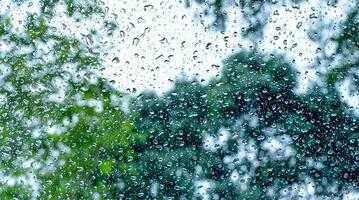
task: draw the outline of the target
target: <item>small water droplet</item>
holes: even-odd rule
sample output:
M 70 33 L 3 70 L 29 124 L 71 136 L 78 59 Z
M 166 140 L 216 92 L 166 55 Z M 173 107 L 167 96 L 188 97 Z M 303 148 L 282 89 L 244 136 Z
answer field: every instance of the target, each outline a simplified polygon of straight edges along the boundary
M 303 23 L 302 22 L 298 22 L 296 26 L 296 28 L 300 28 L 301 27 Z
M 144 6 L 144 11 L 149 11 L 153 9 L 155 7 L 153 5 L 149 4 Z
M 137 46 L 139 42 L 139 37 L 138 39 L 137 37 L 133 39 L 133 43 L 132 44 L 136 46 Z
M 112 62 L 117 63 L 121 62 L 120 61 L 118 57 L 114 57 L 116 58 L 113 58 Z

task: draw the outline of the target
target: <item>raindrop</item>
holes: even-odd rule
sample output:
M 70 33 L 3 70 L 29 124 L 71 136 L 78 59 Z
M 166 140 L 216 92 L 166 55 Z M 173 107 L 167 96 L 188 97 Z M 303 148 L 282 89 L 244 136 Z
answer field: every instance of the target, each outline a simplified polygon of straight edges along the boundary
M 86 40 L 87 45 L 93 45 L 94 42 L 91 34 L 89 34 L 87 35 L 85 40 Z
M 138 17 L 140 18 L 137 18 L 137 23 L 139 24 L 145 22 L 145 21 L 142 17 Z
M 160 55 L 155 58 L 157 60 L 162 57 L 163 57 L 163 54 Z
M 145 5 L 144 7 L 144 11 L 149 11 L 153 9 L 155 7 L 153 5 L 149 4 L 150 5 Z
M 311 19 L 315 19 L 318 18 L 318 15 L 314 13 L 310 14 L 309 18 Z
M 297 43 L 295 43 L 291 46 L 290 50 L 293 50 L 296 46 L 297 48 Z
M 296 28 L 300 28 L 301 27 L 303 23 L 302 22 L 298 22 L 296 26 Z
M 133 39 L 132 45 L 133 45 L 137 46 L 138 44 L 140 39 L 136 37 Z
M 146 27 L 144 30 L 144 31 L 141 35 L 141 37 L 143 37 L 147 34 L 146 33 L 150 32 L 150 28 Z
M 122 29 L 120 32 L 120 37 L 125 37 L 125 33 Z
M 120 62 L 119 58 L 117 57 L 116 57 L 112 59 L 112 62 L 116 63 L 116 64 Z
M 163 43 L 168 43 L 167 37 L 166 39 L 165 37 L 163 38 L 160 40 L 159 39 L 160 43 L 165 44 Z

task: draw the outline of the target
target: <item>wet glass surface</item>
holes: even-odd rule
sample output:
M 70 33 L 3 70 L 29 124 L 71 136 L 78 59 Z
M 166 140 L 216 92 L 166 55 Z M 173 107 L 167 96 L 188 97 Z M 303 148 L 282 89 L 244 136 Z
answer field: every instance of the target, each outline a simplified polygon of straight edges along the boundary
M 0 0 L 0 199 L 359 199 L 359 25 L 359 1 L 333 0 L 286 1 L 234 0 L 24 0 Z

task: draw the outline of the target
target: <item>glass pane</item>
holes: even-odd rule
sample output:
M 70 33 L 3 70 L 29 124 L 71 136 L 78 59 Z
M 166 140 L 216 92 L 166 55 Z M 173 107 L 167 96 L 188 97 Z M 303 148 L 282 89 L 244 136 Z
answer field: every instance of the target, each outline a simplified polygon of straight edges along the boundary
M 342 0 L 291 0 L 285 1 L 230 0 L 0 0 L 0 199 L 359 199 L 359 12 L 359 2 Z

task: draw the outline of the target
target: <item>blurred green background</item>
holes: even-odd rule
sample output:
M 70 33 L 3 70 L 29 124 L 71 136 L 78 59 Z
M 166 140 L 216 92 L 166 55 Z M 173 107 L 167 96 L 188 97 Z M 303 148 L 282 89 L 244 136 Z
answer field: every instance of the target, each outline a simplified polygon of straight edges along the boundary
M 305 199 L 309 198 L 326 199 L 343 198 L 346 192 L 357 190 L 359 181 L 359 120 L 352 109 L 346 105 L 337 89 L 337 84 L 346 79 L 351 80 L 356 92 L 359 86 L 358 71 L 359 24 L 357 6 L 349 12 L 338 37 L 333 39 L 337 44 L 335 55 L 344 57 L 337 66 L 318 75 L 324 84 L 316 84 L 307 94 L 299 95 L 294 92 L 299 79 L 292 63 L 287 63 L 282 55 L 266 55 L 254 49 L 235 53 L 225 59 L 221 75 L 204 84 L 197 80 L 184 78 L 175 80 L 175 87 L 161 96 L 152 91 L 145 91 L 135 96 L 121 92 L 92 70 L 102 66 L 96 54 L 75 38 L 52 34 L 47 19 L 52 17 L 54 5 L 63 1 L 57 0 L 42 0 L 41 15 L 29 15 L 25 27 L 26 33 L 22 34 L 13 29 L 11 18 L 5 15 L 0 17 L 0 40 L 13 43 L 10 49 L 0 55 L 1 74 L 0 83 L 0 93 L 3 100 L 0 107 L 0 199 L 203 199 L 203 185 L 198 183 L 203 180 L 208 181 L 209 188 L 205 189 L 209 199 Z M 226 5 L 245 11 L 252 26 L 241 34 L 251 39 L 258 39 L 264 26 L 261 13 L 265 7 L 277 2 L 270 1 L 226 1 L 216 0 L 212 3 L 197 1 L 208 6 L 208 15 L 214 15 L 216 19 L 213 25 L 220 31 L 226 28 L 226 15 L 222 8 Z M 89 1 L 85 6 L 74 0 L 66 0 L 66 15 L 88 16 L 105 13 L 97 1 Z M 52 60 L 39 53 L 38 43 L 50 44 Z M 298 191 L 310 184 L 315 189 L 309 197 Z M 127 113 L 122 110 L 124 96 L 129 99 Z M 33 188 L 31 179 L 37 183 L 36 192 Z M 324 60 L 331 62 L 330 58 L 320 58 Z M 28 47 L 32 51 L 22 51 Z M 63 95 L 57 98 L 58 92 Z

